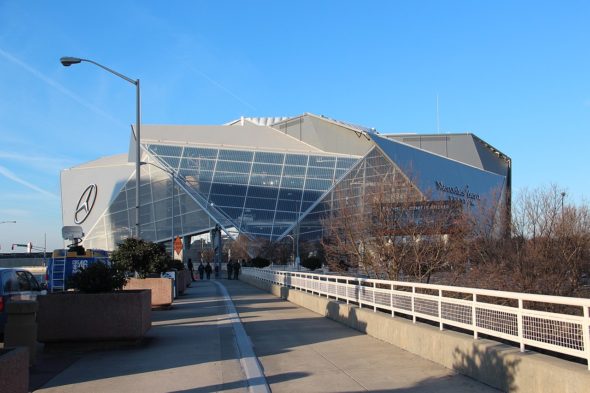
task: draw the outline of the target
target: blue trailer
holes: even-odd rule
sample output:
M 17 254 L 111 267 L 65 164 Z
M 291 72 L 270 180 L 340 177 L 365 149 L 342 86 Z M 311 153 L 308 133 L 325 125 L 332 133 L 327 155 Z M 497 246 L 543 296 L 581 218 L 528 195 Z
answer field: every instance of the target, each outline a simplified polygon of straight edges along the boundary
M 86 268 L 91 265 L 98 262 L 110 265 L 110 260 L 107 251 L 94 249 L 84 249 L 80 246 L 79 248 L 61 249 L 54 250 L 47 264 L 46 277 L 48 289 L 49 292 L 58 292 L 68 290 L 68 279 L 82 268 Z

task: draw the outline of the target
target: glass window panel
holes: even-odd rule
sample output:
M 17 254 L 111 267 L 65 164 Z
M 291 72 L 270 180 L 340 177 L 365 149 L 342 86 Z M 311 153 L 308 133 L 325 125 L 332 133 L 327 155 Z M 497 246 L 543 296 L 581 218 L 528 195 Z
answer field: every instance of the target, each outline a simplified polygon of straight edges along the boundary
M 214 182 L 219 183 L 237 184 L 241 184 L 248 185 L 248 179 L 249 175 L 247 174 L 228 173 L 224 173 L 216 172 Z
M 185 147 L 184 150 L 184 157 L 197 157 L 215 159 L 217 158 L 217 149 L 198 148 L 194 147 Z
M 180 156 L 182 148 L 178 146 L 160 145 L 148 145 L 148 151 L 150 151 L 155 154 L 161 156 L 176 156 L 176 157 Z
M 286 164 L 289 165 L 307 166 L 308 156 L 306 155 L 287 154 L 286 160 Z
M 332 186 L 332 182 L 331 180 L 327 180 L 313 179 L 308 178 L 306 181 L 305 186 L 306 190 L 310 189 L 313 190 L 320 190 L 324 191 L 328 189 Z
M 310 156 L 309 159 L 309 166 L 322 167 L 327 168 L 331 168 L 335 167 L 336 159 L 336 157 L 316 156 Z
M 146 224 L 142 224 L 140 227 L 140 231 L 141 237 L 143 240 L 150 241 L 154 241 L 156 240 L 156 236 L 155 227 L 153 223 L 150 223 Z
M 297 215 L 296 213 L 282 212 L 277 212 L 275 218 L 275 225 L 277 225 L 277 222 L 281 222 L 285 225 L 290 225 L 297 219 Z
M 192 158 L 183 158 L 181 162 L 180 169 L 189 169 L 198 172 L 203 170 L 207 170 L 212 171 L 215 165 L 215 161 L 210 159 Z
M 234 223 L 238 223 L 240 218 L 242 214 L 242 208 L 240 207 L 241 208 L 222 207 L 224 208 L 220 208 L 226 216 L 230 218 Z
M 298 177 L 283 177 L 282 181 L 281 188 L 294 189 L 302 189 L 304 185 L 304 178 Z
M 276 188 L 262 187 L 254 186 L 250 186 L 248 190 L 248 196 L 264 198 L 269 198 L 276 199 L 278 194 L 278 189 Z
M 180 159 L 175 157 L 166 157 L 160 156 L 159 158 L 168 166 L 171 168 L 176 169 L 179 167 Z M 150 164 L 151 170 L 161 171 L 161 169 L 155 168 L 151 165 Z
M 284 160 L 284 154 L 280 153 L 258 152 L 256 152 L 255 157 L 255 162 L 264 163 L 269 163 L 282 164 Z
M 325 168 L 309 167 L 307 173 L 308 180 L 310 178 L 328 179 L 332 180 L 334 175 L 334 170 L 332 169 Z
M 149 203 L 153 202 L 152 201 L 152 197 L 151 188 L 150 184 L 145 184 L 140 187 L 140 203 L 141 205 Z
M 250 169 L 251 165 L 250 163 L 241 162 L 225 161 L 219 160 L 215 169 L 216 173 L 219 172 L 224 172 L 243 173 L 247 174 L 250 173 Z
M 278 187 L 279 185 L 280 177 L 278 176 L 262 175 L 252 175 L 250 180 L 250 184 L 254 185 L 272 187 Z
M 211 186 L 211 194 L 235 195 L 245 195 L 247 190 L 247 186 L 243 185 L 221 184 L 213 183 Z
M 180 213 L 184 214 L 190 212 L 199 210 L 200 208 L 192 199 L 190 196 L 184 193 L 181 193 L 178 198 L 179 200 L 179 206 Z
M 260 225 L 263 223 L 271 225 L 274 218 L 274 213 L 275 215 L 274 209 L 272 210 L 267 210 L 251 209 L 250 212 L 253 218 L 253 224 L 256 225 Z
M 160 241 L 164 239 L 172 237 L 171 236 L 171 219 L 167 219 L 160 221 L 155 222 L 157 240 Z
M 163 180 L 161 181 L 153 182 L 152 185 L 153 201 L 157 201 L 170 197 L 171 193 L 171 184 L 170 180 Z
M 275 175 L 280 176 L 282 172 L 282 166 L 280 165 L 266 164 L 255 163 L 252 169 L 252 174 L 262 174 Z
M 209 229 L 212 225 L 208 217 L 205 213 L 192 212 L 181 216 L 181 220 L 184 232 L 186 233 L 203 231 Z
M 168 217 L 170 217 L 171 213 L 171 208 L 170 199 L 165 199 L 167 200 L 162 200 L 154 203 L 154 210 L 155 220 L 157 221 L 162 220 Z
M 281 189 L 279 193 L 279 199 L 286 200 L 294 200 L 298 201 L 301 200 L 302 196 L 302 192 L 301 190 L 293 189 Z
M 304 193 L 303 198 L 306 201 L 311 201 L 315 202 L 317 200 L 322 196 L 323 192 L 308 190 L 307 189 Z
M 219 150 L 219 159 L 222 160 L 240 161 L 247 162 L 252 162 L 254 153 L 249 151 L 227 150 Z
M 337 160 L 337 166 L 338 168 L 347 169 L 351 168 L 358 160 L 359 159 L 353 158 L 338 157 Z
M 145 205 L 141 205 L 140 208 L 140 223 L 146 223 L 153 222 L 153 208 L 152 204 L 149 204 Z M 135 219 L 133 219 L 133 222 L 135 222 Z
M 127 200 L 126 193 L 123 189 L 119 194 L 116 199 L 112 203 L 109 208 L 109 212 L 116 212 L 125 210 L 128 208 L 127 204 Z
M 279 200 L 278 203 L 277 210 L 289 212 L 297 212 L 299 211 L 300 201 L 290 200 Z
M 285 166 L 284 171 L 284 175 L 287 176 L 297 176 L 304 177 L 306 172 L 306 168 L 301 166 Z
M 301 207 L 301 212 L 305 212 L 306 211 L 312 206 L 315 201 L 303 201 Z
M 251 208 L 264 209 L 273 210 L 275 209 L 276 201 L 275 199 L 257 198 L 254 198 L 251 197 L 247 198 L 245 207 L 247 208 Z
M 337 169 L 335 174 L 335 178 L 338 179 L 340 179 L 346 173 L 347 169 Z
M 271 234 L 272 226 L 267 226 L 269 227 L 263 226 L 249 226 L 247 231 L 251 234 L 254 235 L 262 236 L 267 237 Z
M 245 198 L 243 196 L 239 196 L 221 195 L 211 194 L 210 199 L 213 202 L 217 205 L 221 206 L 238 207 L 241 209 L 243 207 Z
M 199 181 L 201 182 L 191 183 L 188 184 L 194 187 L 205 199 L 209 194 L 212 183 L 211 182 L 203 181 Z

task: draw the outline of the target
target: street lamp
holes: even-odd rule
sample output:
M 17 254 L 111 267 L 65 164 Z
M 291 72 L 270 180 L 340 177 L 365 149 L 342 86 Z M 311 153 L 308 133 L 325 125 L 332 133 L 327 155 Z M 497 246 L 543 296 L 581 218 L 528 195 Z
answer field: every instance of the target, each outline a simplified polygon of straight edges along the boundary
M 295 267 L 295 238 L 291 235 L 286 235 L 286 237 L 290 238 L 292 241 L 292 259 L 294 267 Z
M 171 177 L 172 186 L 171 195 L 171 250 L 171 254 L 173 260 L 174 258 L 174 200 L 175 178 L 175 173 L 173 170 L 163 167 L 152 162 L 145 162 L 141 161 L 139 165 L 151 165 L 163 171 L 168 173 Z
M 139 197 L 140 183 L 140 125 L 141 121 L 140 116 L 140 80 L 138 79 L 134 80 L 120 73 L 98 63 L 92 60 L 73 57 L 61 57 L 60 61 L 62 65 L 68 67 L 74 64 L 85 62 L 91 63 L 115 75 L 136 86 L 136 155 L 135 159 L 136 175 L 136 189 L 135 196 L 136 200 L 135 213 L 136 238 L 140 239 L 140 201 Z
M 566 195 L 566 192 L 561 192 L 561 214 L 563 214 L 564 203 L 564 199 Z
M 13 220 L 11 221 L 0 221 L 0 224 L 11 223 L 15 223 L 17 222 Z

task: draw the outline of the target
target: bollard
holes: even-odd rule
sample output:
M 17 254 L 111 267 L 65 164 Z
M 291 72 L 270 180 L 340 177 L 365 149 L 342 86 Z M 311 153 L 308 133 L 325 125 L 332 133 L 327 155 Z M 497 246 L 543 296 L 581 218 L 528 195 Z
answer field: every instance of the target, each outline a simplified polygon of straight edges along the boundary
M 29 351 L 29 364 L 33 365 L 36 359 L 37 333 L 36 313 L 38 309 L 38 303 L 35 301 L 11 301 L 6 304 L 7 320 L 5 327 L 4 340 L 4 344 L 6 348 L 13 347 L 28 347 Z

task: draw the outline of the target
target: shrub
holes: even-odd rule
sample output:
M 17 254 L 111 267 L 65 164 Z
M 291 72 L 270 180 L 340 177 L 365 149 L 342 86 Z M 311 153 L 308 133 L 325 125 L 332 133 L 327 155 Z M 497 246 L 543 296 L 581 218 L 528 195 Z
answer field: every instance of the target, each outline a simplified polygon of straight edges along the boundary
M 322 262 L 320 258 L 312 256 L 302 260 L 301 265 L 302 266 L 312 271 L 318 269 L 322 267 Z
M 251 261 L 251 266 L 259 268 L 263 268 L 266 267 L 270 265 L 270 261 L 267 259 L 259 256 L 254 258 Z
M 69 287 L 85 293 L 92 293 L 111 292 L 117 290 L 121 290 L 127 281 L 124 271 L 120 270 L 118 266 L 110 266 L 101 262 L 97 262 L 90 265 L 86 268 L 82 268 L 79 272 L 70 277 L 68 285 Z
M 128 238 L 119 244 L 117 249 L 112 253 L 111 260 L 116 263 L 128 272 L 136 272 L 140 278 L 144 278 L 151 274 L 160 274 L 175 267 L 172 258 L 166 253 L 164 245 L 160 244 L 133 238 Z

